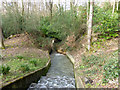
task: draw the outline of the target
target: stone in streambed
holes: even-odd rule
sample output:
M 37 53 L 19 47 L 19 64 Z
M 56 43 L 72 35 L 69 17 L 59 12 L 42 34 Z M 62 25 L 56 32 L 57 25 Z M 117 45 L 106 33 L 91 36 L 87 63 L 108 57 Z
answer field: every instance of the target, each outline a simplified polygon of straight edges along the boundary
M 45 86 L 41 86 L 40 88 L 47 89 L 47 86 L 43 85 Z
M 35 83 L 32 83 L 30 86 L 30 88 L 34 87 L 38 84 Z

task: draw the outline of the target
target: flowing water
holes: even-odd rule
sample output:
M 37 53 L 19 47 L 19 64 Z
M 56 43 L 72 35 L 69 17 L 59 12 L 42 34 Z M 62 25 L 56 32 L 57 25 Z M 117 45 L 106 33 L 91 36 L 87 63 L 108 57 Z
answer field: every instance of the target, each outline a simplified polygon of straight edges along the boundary
M 35 90 L 45 88 L 45 89 L 58 88 L 75 88 L 75 82 L 74 75 L 73 66 L 69 59 L 64 55 L 62 54 L 56 53 L 52 53 L 50 57 L 51 57 L 51 65 L 50 69 L 49 69 L 47 74 L 45 75 L 47 76 L 42 76 L 40 80 L 39 80 L 37 84 L 33 83 L 29 86 L 28 90 Z

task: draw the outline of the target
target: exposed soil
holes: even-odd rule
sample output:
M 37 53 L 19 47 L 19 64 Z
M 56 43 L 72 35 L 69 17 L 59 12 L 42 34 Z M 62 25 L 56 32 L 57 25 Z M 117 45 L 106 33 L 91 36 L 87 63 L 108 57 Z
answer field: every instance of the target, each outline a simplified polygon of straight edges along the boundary
M 30 56 L 32 56 L 33 53 L 36 57 L 40 58 L 39 57 L 43 58 L 41 57 L 48 57 L 47 53 L 45 52 L 47 51 L 42 51 L 42 50 L 35 47 L 31 38 L 30 40 L 30 36 L 27 34 L 18 34 L 14 36 L 7 39 L 6 39 L 4 43 L 6 47 L 7 48 L 2 50 L 3 54 L 3 57 L 7 58 L 5 57 L 10 57 L 23 54 Z

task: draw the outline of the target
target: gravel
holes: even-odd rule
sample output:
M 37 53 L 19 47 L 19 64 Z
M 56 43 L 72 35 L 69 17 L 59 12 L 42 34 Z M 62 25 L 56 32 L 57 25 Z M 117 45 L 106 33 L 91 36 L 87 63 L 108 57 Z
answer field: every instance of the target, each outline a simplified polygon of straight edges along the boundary
M 55 88 L 53 89 L 58 88 L 69 88 L 67 89 L 72 88 L 76 89 L 75 88 L 75 79 L 70 77 L 64 76 L 58 76 L 54 77 L 42 76 L 40 80 L 39 79 L 38 83 L 34 84 L 36 83 L 32 83 L 29 87 L 28 90 L 39 90 L 37 89 L 42 90 L 54 90 L 51 88 Z

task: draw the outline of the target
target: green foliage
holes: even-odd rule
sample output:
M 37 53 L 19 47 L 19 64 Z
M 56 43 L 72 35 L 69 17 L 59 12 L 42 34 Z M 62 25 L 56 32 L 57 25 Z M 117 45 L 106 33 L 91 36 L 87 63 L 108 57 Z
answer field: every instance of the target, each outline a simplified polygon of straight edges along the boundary
M 0 73 L 6 75 L 4 74 L 8 74 L 10 70 L 10 67 L 8 65 L 4 64 L 5 65 L 1 65 L 0 68 Z
M 94 65 L 98 65 L 101 66 L 101 65 L 104 60 L 105 59 L 98 56 L 92 55 L 90 56 L 82 56 L 82 59 L 83 63 L 87 66 L 85 67 L 90 67 Z
M 52 38 L 56 38 L 60 40 L 64 40 L 66 37 L 72 33 L 77 33 L 78 35 L 78 32 L 76 32 L 80 30 L 80 26 L 82 25 L 82 20 L 80 16 L 75 14 L 75 13 L 72 12 L 72 10 L 71 10 L 64 12 L 65 11 L 61 11 L 59 15 L 59 12 L 59 11 L 54 14 L 51 20 L 50 17 L 42 17 L 40 20 L 40 25 L 39 30 L 42 32 L 43 36 L 49 37 Z M 80 32 L 84 32 L 86 30 L 82 31 L 82 28 Z
M 118 19 L 118 13 L 116 13 L 116 12 L 112 14 L 112 9 L 109 9 L 107 10 L 103 8 L 99 8 L 98 6 L 95 6 L 94 13 L 94 18 L 93 16 L 94 23 L 94 27 L 93 25 L 94 32 L 97 32 L 101 34 L 97 37 L 101 38 L 110 39 L 114 37 L 118 37 L 118 32 L 117 34 L 118 28 L 118 22 L 119 24 Z
M 29 71 L 30 69 L 28 64 L 22 64 L 19 69 L 23 72 Z
M 86 24 L 86 11 L 85 13 L 86 8 L 84 6 L 80 6 L 79 9 L 81 12 L 80 11 L 77 15 L 76 8 L 75 6 L 74 9 L 69 10 L 65 11 L 63 9 L 53 12 L 52 18 L 49 16 L 41 16 L 43 15 L 36 13 L 38 12 L 31 11 L 28 13 L 29 12 L 24 12 L 24 15 L 21 15 L 22 12 L 20 11 L 16 5 L 17 4 L 12 4 L 12 6 L 7 5 L 5 6 L 6 10 L 6 14 L 4 15 L 3 13 L 2 18 L 2 26 L 4 35 L 6 38 L 12 35 L 20 33 L 27 32 L 31 35 L 34 40 L 34 44 L 37 44 L 38 47 L 45 47 L 50 48 L 51 38 L 58 38 L 56 39 L 64 41 L 68 35 L 75 34 L 75 36 L 79 36 L 86 32 L 86 25 L 83 26 L 83 24 Z
M 108 82 L 110 79 L 113 80 L 111 79 L 118 78 L 120 72 L 118 62 L 118 58 L 113 58 L 109 59 L 109 62 L 104 65 L 104 71 L 103 76 L 104 74 L 103 83 L 104 83 Z M 115 53 L 117 52 L 113 53 L 113 56 L 117 56 L 116 55 Z M 118 55 L 118 52 L 117 53 Z
M 31 59 L 30 62 L 32 64 L 35 66 L 37 66 L 37 60 L 35 59 Z
M 111 80 L 118 78 L 120 73 L 119 65 L 118 60 L 118 50 L 116 51 L 115 52 L 100 56 L 90 55 L 92 56 L 83 56 L 82 58 L 82 62 L 83 62 L 80 67 L 81 70 L 84 70 L 83 72 L 85 73 L 83 74 L 90 75 L 92 77 L 93 77 L 95 73 L 96 76 L 98 72 L 103 75 L 102 82 L 103 83 L 108 83 L 110 79 Z
M 58 12 L 53 13 L 53 15 L 52 19 L 48 16 L 37 18 L 37 21 L 35 18 L 35 22 L 38 23 L 34 26 L 31 25 L 31 24 L 29 25 L 30 22 L 29 22 L 25 24 L 29 26 L 26 27 L 26 31 L 28 32 L 32 32 L 33 35 L 34 33 L 35 40 L 35 44 L 37 41 L 38 46 L 41 47 L 49 48 L 51 44 L 49 43 L 51 43 L 51 39 L 54 38 L 58 38 L 56 39 L 64 41 L 68 35 L 75 34 L 75 36 L 80 36 L 81 33 L 82 35 L 86 32 L 86 28 L 85 24 L 84 26 L 82 25 L 86 23 L 86 21 L 85 17 L 84 17 L 80 17 L 84 15 L 85 16 L 85 12 L 79 13 L 79 15 L 71 10 L 69 10 L 65 12 L 66 11 L 61 10 L 61 12 L 57 11 Z M 30 27 L 34 28 L 34 29 L 33 33 L 32 31 L 33 29 L 28 28 L 30 25 L 32 26 Z M 29 19 L 33 18 L 34 17 L 30 17 Z M 82 10 L 84 10 L 83 7 Z M 27 20 L 30 21 L 32 20 Z M 34 20 L 33 21 L 34 23 Z
M 89 73 L 93 74 L 96 74 L 98 70 L 98 69 L 93 68 L 95 69 L 85 71 L 84 73 L 87 74 L 91 74 Z
M 21 56 L 15 56 L 19 59 L 23 59 L 25 57 Z
M 39 58 L 41 57 L 37 58 L 35 57 L 40 55 L 37 54 L 39 53 L 35 54 L 29 53 L 29 55 L 33 56 L 31 57 L 29 56 L 28 58 L 28 54 L 24 55 L 26 54 L 21 55 L 23 56 L 23 59 L 19 59 L 15 57 L 17 56 L 13 57 L 10 57 L 5 59 L 6 61 L 2 63 L 7 63 L 4 65 L 8 64 L 6 65 L 10 67 L 9 73 L 10 71 L 10 73 L 5 75 L 1 74 L 3 73 L 2 69 L 3 70 L 1 67 L 3 66 L 0 67 L 0 78 L 4 79 L 3 80 L 3 82 L 5 82 L 11 80 L 12 80 L 19 77 L 20 76 L 24 76 L 25 74 L 30 72 L 31 71 L 37 70 L 44 67 L 48 61 L 48 58 Z M 37 64 L 35 67 L 36 62 L 37 60 Z M 32 63 L 29 62 L 32 61 Z M 34 61 L 35 59 L 35 63 Z M 21 73 L 22 72 L 24 73 Z

